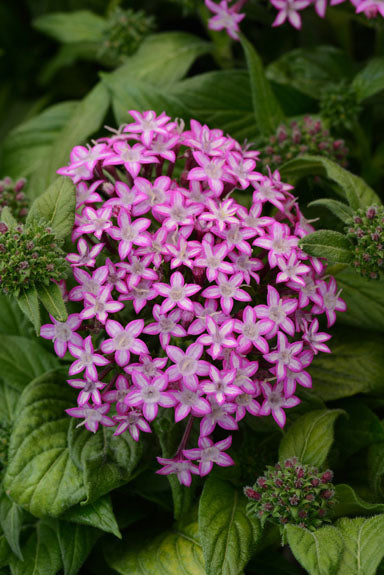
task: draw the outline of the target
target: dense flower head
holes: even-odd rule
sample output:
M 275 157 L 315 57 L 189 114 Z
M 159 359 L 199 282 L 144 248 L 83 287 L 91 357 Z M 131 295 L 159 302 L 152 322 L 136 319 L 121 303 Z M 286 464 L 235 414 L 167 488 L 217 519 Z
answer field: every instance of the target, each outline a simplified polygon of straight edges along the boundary
M 379 279 L 380 275 L 384 268 L 384 206 L 372 206 L 365 209 L 360 208 L 356 211 L 346 227 L 347 234 L 354 244 L 355 248 L 352 264 L 362 275 L 370 279 Z
M 57 239 L 50 228 L 43 221 L 29 224 L 20 224 L 9 226 L 0 221 L 0 288 L 5 294 L 18 296 L 23 291 L 43 284 L 48 285 L 51 280 L 60 281 L 67 275 L 68 265 L 65 259 L 65 255 L 61 247 L 61 240 Z
M 262 526 L 267 521 L 283 526 L 287 524 L 295 524 L 313 531 L 327 521 L 327 515 L 334 502 L 334 488 L 332 483 L 333 473 L 329 470 L 321 472 L 316 467 L 300 463 L 295 457 L 279 463 L 274 466 L 268 466 L 263 476 L 259 477 L 253 486 L 244 488 L 244 493 L 249 500 L 247 507 L 247 513 L 260 519 Z
M 26 217 L 29 205 L 28 200 L 23 190 L 26 183 L 26 178 L 20 178 L 15 181 L 9 177 L 4 177 L 0 182 L 0 215 L 3 207 L 8 207 L 15 218 L 19 221 Z
M 119 61 L 135 52 L 143 40 L 154 28 L 154 18 L 148 15 L 142 10 L 123 9 L 116 5 L 113 11 L 109 14 L 103 34 L 103 39 L 100 45 L 100 55 L 114 61 Z
M 269 166 L 272 168 L 277 168 L 282 164 L 292 159 L 304 154 L 319 155 L 324 156 L 334 161 L 345 168 L 347 164 L 346 158 L 348 154 L 348 150 L 345 144 L 344 140 L 333 138 L 321 119 L 305 116 L 303 120 L 293 121 L 288 125 L 280 125 L 275 135 L 270 136 L 269 141 L 261 152 L 261 156 L 262 166 Z
M 173 459 L 160 459 L 162 474 L 175 473 L 182 483 L 189 486 L 193 474 L 207 475 L 214 465 L 233 465 L 233 459 L 224 451 L 231 446 L 232 436 L 217 442 L 212 435 L 218 427 L 232 433 L 243 418 L 272 416 L 281 428 L 285 423 L 285 410 L 299 404 L 295 386 L 312 387 L 308 367 L 317 353 L 330 351 L 324 343 L 331 336 L 319 330 L 318 316 L 326 315 L 329 327 L 336 321 L 335 311 L 344 308 L 333 279 L 325 276 L 325 263 L 302 252 L 298 245 L 300 238 L 312 230 L 299 208 L 290 185 L 281 181 L 278 171 L 265 175 L 255 170 L 258 153 L 245 148 L 218 129 L 213 130 L 192 119 L 189 131 L 163 113 L 130 111 L 134 121 L 87 147 L 78 146 L 72 151 L 70 164 L 58 172 L 71 177 L 78 191 L 78 209 L 72 236 L 75 246 L 67 258 L 74 272 L 67 299 L 75 312 L 63 326 L 44 326 L 44 337 L 54 338 L 59 356 L 67 350 L 73 356 L 69 384 L 79 390 L 78 407 L 67 410 L 70 415 L 80 418 L 88 430 L 95 432 L 100 425 L 115 427 L 115 435 L 128 432 L 136 441 L 141 433 L 151 432 L 151 423 L 165 409 L 171 410 L 176 424 L 187 429 Z M 200 432 L 197 447 L 190 444 L 189 431 L 193 428 Z M 237 197 L 252 198 L 249 209 L 231 196 L 237 189 Z

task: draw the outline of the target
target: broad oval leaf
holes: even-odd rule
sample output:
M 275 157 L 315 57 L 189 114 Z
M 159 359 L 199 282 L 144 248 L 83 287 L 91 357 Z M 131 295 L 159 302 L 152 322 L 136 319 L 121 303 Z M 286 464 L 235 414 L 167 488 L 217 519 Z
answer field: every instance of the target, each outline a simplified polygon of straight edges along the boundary
M 243 572 L 244 567 L 251 557 L 257 541 L 261 534 L 261 528 L 258 520 L 251 520 L 246 514 L 246 506 L 247 502 L 245 496 L 229 482 L 209 477 L 205 484 L 199 506 L 199 529 L 204 555 L 207 575 L 238 575 Z
M 309 370 L 313 380 L 314 392 L 326 401 L 354 395 L 361 392 L 366 393 L 383 393 L 384 387 L 384 373 L 383 356 L 384 336 L 379 333 L 371 333 L 361 330 L 353 330 L 344 328 L 333 331 L 333 337 L 330 344 L 332 350 L 332 354 L 319 354 L 313 361 Z
M 338 530 L 334 527 L 329 526 L 320 528 L 313 532 L 307 529 L 293 525 L 289 525 L 284 528 L 287 540 L 292 552 L 296 558 L 309 575 L 339 575 L 338 567 L 341 561 L 343 550 L 343 539 Z M 356 573 L 351 571 L 348 575 L 353 575 Z
M 92 42 L 98 42 L 103 39 L 103 33 L 107 26 L 106 20 L 93 12 L 86 10 L 80 10 L 69 12 L 55 12 L 43 15 L 34 20 L 33 25 L 39 31 L 63 43 Z
M 353 211 L 350 206 L 346 204 L 339 201 L 327 198 L 323 198 L 325 199 L 320 199 L 310 202 L 307 207 L 313 207 L 322 206 L 327 208 L 338 218 L 345 223 L 351 219 L 353 215 Z
M 16 301 L 20 309 L 23 313 L 25 317 L 29 319 L 35 328 L 35 332 L 37 336 L 40 334 L 40 330 L 41 324 L 39 302 L 37 292 L 37 290 L 33 287 L 27 291 L 21 292 L 19 296 Z
M 333 427 L 336 420 L 344 411 L 340 409 L 335 410 L 317 410 L 309 412 L 299 418 L 293 423 L 284 436 L 280 444 L 279 453 L 279 460 L 284 460 L 289 458 L 296 457 L 301 463 L 319 466 L 323 466 L 334 438 Z
M 155 538 L 147 536 L 147 541 L 137 543 L 131 535 L 127 541 L 107 545 L 104 551 L 105 558 L 110 567 L 122 575 L 168 575 L 172 574 L 206 575 L 203 554 L 199 541 L 197 521 L 186 525 L 177 527 L 171 531 L 167 531 Z
M 23 559 L 19 541 L 24 515 L 23 509 L 8 497 L 6 493 L 2 491 L 0 497 L 0 524 L 8 543 L 13 552 L 19 559 Z
M 25 337 L 1 335 L 0 358 L 0 371 L 3 378 L 9 385 L 22 391 L 31 380 L 59 367 L 59 363 L 56 357 L 48 352 L 36 342 Z
M 371 59 L 368 63 L 356 76 L 352 84 L 357 96 L 358 100 L 362 101 L 383 90 L 384 90 L 384 58 L 382 57 Z
M 57 535 L 64 569 L 64 575 L 77 575 L 95 543 L 101 534 L 98 530 L 91 527 L 78 524 L 74 525 L 65 521 L 59 520 L 56 524 Z
M 38 517 L 49 515 L 55 517 L 85 498 L 85 491 L 81 473 L 70 459 L 67 444 L 67 436 L 70 419 L 64 411 L 73 403 L 73 394 L 64 380 L 48 375 L 31 382 L 26 388 L 20 397 L 17 416 L 11 434 L 9 444 L 9 462 L 4 478 L 4 487 L 7 493 L 20 505 Z
M 9 335 L 25 336 L 28 332 L 28 321 L 24 314 L 19 308 L 16 300 L 4 295 L 0 295 L 0 332 Z
M 62 568 L 62 562 L 59 544 L 57 536 L 53 528 L 46 523 L 38 522 L 35 528 L 22 547 L 24 560 L 22 561 L 13 555 L 10 562 L 12 575 L 54 575 Z
M 384 513 L 370 518 L 356 518 L 352 519 L 346 518 L 339 519 L 336 524 L 338 530 L 342 536 L 344 541 L 344 550 L 337 575 L 375 575 L 378 566 L 384 555 L 383 535 L 384 523 Z
M 317 175 L 327 178 L 339 186 L 334 191 L 346 199 L 353 210 L 360 208 L 368 207 L 373 204 L 381 204 L 380 198 L 366 183 L 362 178 L 344 169 L 334 162 L 324 157 L 319 156 L 303 155 L 286 163 L 281 166 L 280 171 L 282 178 L 292 178 L 296 180 L 302 177 Z
M 353 258 L 353 246 L 349 239 L 339 232 L 331 230 L 318 230 L 305 236 L 300 240 L 299 245 L 303 251 L 314 257 L 322 257 L 327 258 L 330 262 L 339 263 L 350 263 Z
M 76 194 L 74 186 L 69 178 L 60 177 L 40 196 L 35 200 L 31 208 L 27 217 L 27 224 L 34 222 L 39 222 L 42 220 L 50 227 L 57 238 L 64 239 L 72 230 L 74 221 L 76 204 Z
M 38 296 L 40 300 L 43 304 L 47 311 L 57 320 L 61 322 L 65 322 L 68 317 L 68 315 L 61 291 L 58 285 L 54 282 L 50 282 L 48 286 L 43 285 L 39 286 L 38 291 Z

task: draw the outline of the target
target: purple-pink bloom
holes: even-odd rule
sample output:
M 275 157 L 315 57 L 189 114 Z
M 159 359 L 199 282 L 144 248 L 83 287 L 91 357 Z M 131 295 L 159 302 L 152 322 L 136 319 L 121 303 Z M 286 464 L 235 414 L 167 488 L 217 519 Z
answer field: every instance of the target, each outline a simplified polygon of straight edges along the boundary
M 82 345 L 82 337 L 78 334 L 76 332 L 79 328 L 82 322 L 82 320 L 78 314 L 70 314 L 65 322 L 61 322 L 57 320 L 51 315 L 49 316 L 53 324 L 46 324 L 40 327 L 40 336 L 46 339 L 54 340 L 54 349 L 56 354 L 60 357 L 64 357 L 69 343 L 80 346 Z
M 273 388 L 268 382 L 262 381 L 261 385 L 264 396 L 264 401 L 259 412 L 259 415 L 272 415 L 277 424 L 282 428 L 285 424 L 286 420 L 284 409 L 294 407 L 300 403 L 300 399 L 295 396 L 286 397 L 284 391 L 284 386 L 283 382 L 279 382 Z
M 114 320 L 108 320 L 106 323 L 105 328 L 111 339 L 104 340 L 101 345 L 101 350 L 107 354 L 115 353 L 115 360 L 118 365 L 123 367 L 129 363 L 131 353 L 138 355 L 149 354 L 147 346 L 143 341 L 137 338 L 142 332 L 144 327 L 144 320 L 138 319 L 128 323 L 125 328 L 118 322 Z
M 276 350 L 264 355 L 264 357 L 268 362 L 276 364 L 276 370 L 277 380 L 279 381 L 285 378 L 287 374 L 287 368 L 292 372 L 300 372 L 303 367 L 297 356 L 302 350 L 303 346 L 303 342 L 299 341 L 289 344 L 287 337 L 283 332 L 278 332 L 277 336 L 278 340 Z
M 198 386 L 199 382 L 198 376 L 203 376 L 209 374 L 209 363 L 200 359 L 203 353 L 203 346 L 199 343 L 193 343 L 187 348 L 185 352 L 177 346 L 167 346 L 166 351 L 167 355 L 173 363 L 166 371 L 169 381 L 173 382 L 181 379 L 186 387 L 192 390 L 196 390 Z
M 178 422 L 187 417 L 190 413 L 194 416 L 201 417 L 211 412 L 211 407 L 209 402 L 205 398 L 201 397 L 203 394 L 203 390 L 198 388 L 194 390 L 182 386 L 181 389 L 173 392 L 174 396 L 178 403 L 175 408 L 175 421 Z
M 271 3 L 279 12 L 274 21 L 272 26 L 280 26 L 288 19 L 289 23 L 297 29 L 301 29 L 301 18 L 299 12 L 310 5 L 311 1 L 309 0 L 270 0 Z
M 235 40 L 239 39 L 239 24 L 245 16 L 245 14 L 240 14 L 239 11 L 245 3 L 246 0 L 241 0 L 237 2 L 232 6 L 228 6 L 228 0 L 221 0 L 219 4 L 217 4 L 211 0 L 205 0 L 205 4 L 210 11 L 215 15 L 209 19 L 208 24 L 209 29 L 217 31 L 225 29 L 229 36 Z
M 267 305 L 259 305 L 254 308 L 256 312 L 256 316 L 261 319 L 268 319 L 273 322 L 274 327 L 269 334 L 270 337 L 274 337 L 279 329 L 283 329 L 287 333 L 292 336 L 295 334 L 295 327 L 293 321 L 288 316 L 290 315 L 297 309 L 298 303 L 296 299 L 282 299 L 278 291 L 272 286 L 268 284 Z
M 171 407 L 175 406 L 177 402 L 173 395 L 170 391 L 166 391 L 168 384 L 168 379 L 166 375 L 157 376 L 152 381 L 139 372 L 132 371 L 132 379 L 135 387 L 128 393 L 125 399 L 125 403 L 130 406 L 142 408 L 144 416 L 148 422 L 153 421 L 157 415 L 159 405 L 163 407 Z
M 110 404 L 115 403 L 117 412 L 120 414 L 127 412 L 129 408 L 125 403 L 125 398 L 129 391 L 130 387 L 128 380 L 124 375 L 120 374 L 117 377 L 114 383 L 115 389 L 111 389 L 103 393 L 102 400 Z
M 84 380 L 82 379 L 71 379 L 66 381 L 73 387 L 81 390 L 78 396 L 77 400 L 79 407 L 89 402 L 91 399 L 95 405 L 102 405 L 102 400 L 100 392 L 105 386 L 106 384 L 102 382 L 98 381 L 94 381 L 89 379 Z
M 233 465 L 234 463 L 233 459 L 227 454 L 222 452 L 231 446 L 232 440 L 232 436 L 228 436 L 227 438 L 216 443 L 214 443 L 209 437 L 200 437 L 198 442 L 199 448 L 183 450 L 183 455 L 190 460 L 198 460 L 199 466 L 199 472 L 202 477 L 209 474 L 213 467 L 214 463 L 224 467 Z
M 180 321 L 181 313 L 180 309 L 173 309 L 168 315 L 161 312 L 161 305 L 155 304 L 152 311 L 155 322 L 144 326 L 143 333 L 154 335 L 159 335 L 160 342 L 163 349 L 169 344 L 171 336 L 176 337 L 183 337 L 187 334 L 184 328 L 178 322 Z
M 67 409 L 66 412 L 73 417 L 78 418 L 84 418 L 84 421 L 77 425 L 77 427 L 84 425 L 88 431 L 95 433 L 100 425 L 108 427 L 112 427 L 116 424 L 111 418 L 106 415 L 110 409 L 110 404 L 94 405 L 85 404 L 85 405 L 78 407 Z
M 69 351 L 72 356 L 77 360 L 73 362 L 69 369 L 69 375 L 75 375 L 85 370 L 86 377 L 95 381 L 97 380 L 98 376 L 96 366 L 101 366 L 109 364 L 109 360 L 101 355 L 94 352 L 91 335 L 82 340 L 82 345 L 79 344 L 75 345 L 69 341 L 68 345 Z
M 227 400 L 233 400 L 236 396 L 241 394 L 241 390 L 234 383 L 236 375 L 236 370 L 218 370 L 215 366 L 211 365 L 209 369 L 209 375 L 210 379 L 202 381 L 202 388 L 208 397 L 213 397 L 220 406 Z
M 124 305 L 122 302 L 111 300 L 111 294 L 112 288 L 109 284 L 101 288 L 99 292 L 95 295 L 91 293 L 85 293 L 84 301 L 85 307 L 80 314 L 81 319 L 89 319 L 95 317 L 102 323 L 105 323 L 108 317 L 108 314 L 115 313 L 123 309 Z
M 147 432 L 151 433 L 151 429 L 148 423 L 143 417 L 141 411 L 134 409 L 132 409 L 126 413 L 119 413 L 114 416 L 114 421 L 118 424 L 115 433 L 114 431 L 114 436 L 120 435 L 128 430 L 131 436 L 135 441 L 139 441 L 139 437 L 140 431 Z
M 249 294 L 239 287 L 242 283 L 242 273 L 236 273 L 229 278 L 224 274 L 218 271 L 217 286 L 211 286 L 207 288 L 202 292 L 202 296 L 208 298 L 220 298 L 220 304 L 223 311 L 228 315 L 229 315 L 233 307 L 233 300 L 242 301 L 242 302 L 251 300 L 251 296 Z
M 176 474 L 178 479 L 181 484 L 190 487 L 192 480 L 192 474 L 199 475 L 199 470 L 190 460 L 179 457 L 175 459 L 168 459 L 160 457 L 157 457 L 157 460 L 163 467 L 155 472 L 158 474 L 163 475 Z
M 236 340 L 233 336 L 234 324 L 234 320 L 232 319 L 225 320 L 220 326 L 217 323 L 212 317 L 208 316 L 206 320 L 206 327 L 207 333 L 200 335 L 197 341 L 205 345 L 209 345 L 208 353 L 215 359 L 219 356 L 223 349 L 236 347 Z
M 198 284 L 185 284 L 183 275 L 179 272 L 174 272 L 171 276 L 170 281 L 170 285 L 156 281 L 153 286 L 156 291 L 165 298 L 161 306 L 161 312 L 168 312 L 176 306 L 183 310 L 193 311 L 193 302 L 188 298 L 202 289 Z
M 263 336 L 272 332 L 274 325 L 273 321 L 267 318 L 257 321 L 257 313 L 256 308 L 252 308 L 251 306 L 247 306 L 243 312 L 242 320 L 235 319 L 234 327 L 234 331 L 240 334 L 238 341 L 239 349 L 240 353 L 248 353 L 254 345 L 263 355 L 269 351 L 269 346 L 266 340 Z

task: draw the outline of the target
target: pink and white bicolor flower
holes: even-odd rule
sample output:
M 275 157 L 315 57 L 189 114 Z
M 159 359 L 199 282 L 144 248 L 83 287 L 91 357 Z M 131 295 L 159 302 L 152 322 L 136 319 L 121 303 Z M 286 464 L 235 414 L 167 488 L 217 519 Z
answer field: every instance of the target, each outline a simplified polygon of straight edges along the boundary
M 293 372 L 300 372 L 303 367 L 300 361 L 296 356 L 302 351 L 303 346 L 303 342 L 299 341 L 289 344 L 287 337 L 283 332 L 278 332 L 277 337 L 277 349 L 269 353 L 264 355 L 264 357 L 268 362 L 276 364 L 276 373 L 278 381 L 283 380 L 287 374 L 287 369 Z
M 284 382 L 279 382 L 273 387 L 268 383 L 264 381 L 261 385 L 263 392 L 265 398 L 258 415 L 272 415 L 278 425 L 282 428 L 284 427 L 286 420 L 284 409 L 294 407 L 300 403 L 300 399 L 295 396 L 286 397 L 284 393 Z
M 242 283 L 243 275 L 239 272 L 228 278 L 225 274 L 218 272 L 217 282 L 217 286 L 211 286 L 207 288 L 202 292 L 202 296 L 208 298 L 220 298 L 220 304 L 223 311 L 228 315 L 229 315 L 233 307 L 233 300 L 242 301 L 242 302 L 251 300 L 251 296 L 245 291 L 239 287 Z
M 192 474 L 199 475 L 199 470 L 190 460 L 179 457 L 174 459 L 168 459 L 160 457 L 157 457 L 157 460 L 163 467 L 155 472 L 158 474 L 163 475 L 176 474 L 180 484 L 190 487 L 192 480 Z
M 199 343 L 193 343 L 187 348 L 185 352 L 177 346 L 167 346 L 166 351 L 168 356 L 174 364 L 167 369 L 167 373 L 168 377 L 171 382 L 181 379 L 186 387 L 192 390 L 196 390 L 198 386 L 199 382 L 198 376 L 208 375 L 209 371 L 209 363 L 200 359 L 204 350 L 203 346 Z
M 170 285 L 164 283 L 156 282 L 153 285 L 159 294 L 166 298 L 161 305 L 161 312 L 168 312 L 176 306 L 183 310 L 189 311 L 193 312 L 193 302 L 188 298 L 201 290 L 201 286 L 194 284 L 185 284 L 183 275 L 179 272 L 174 272 L 170 279 Z
M 158 412 L 158 406 L 167 407 L 174 407 L 177 402 L 171 391 L 166 391 L 168 384 L 168 379 L 166 375 L 162 375 L 155 378 L 152 381 L 141 373 L 132 371 L 132 379 L 135 386 L 128 394 L 125 399 L 125 403 L 130 406 L 142 408 L 145 419 L 150 422 L 154 420 Z
M 82 320 L 78 314 L 70 314 L 65 322 L 61 322 L 57 320 L 51 315 L 49 316 L 53 324 L 46 324 L 41 327 L 39 335 L 45 339 L 49 339 L 54 341 L 54 349 L 56 354 L 60 357 L 64 357 L 69 343 L 74 345 L 81 346 L 83 339 L 76 331 L 80 326 L 82 322 Z
M 163 349 L 169 344 L 171 336 L 176 337 L 183 337 L 187 335 L 187 333 L 183 327 L 179 323 L 181 315 L 181 309 L 174 309 L 167 315 L 161 312 L 161 305 L 155 304 L 152 311 L 155 322 L 151 323 L 144 327 L 143 333 L 154 335 L 159 335 L 160 342 Z
M 144 319 L 137 319 L 128 323 L 125 328 L 118 322 L 114 320 L 107 320 L 105 327 L 106 330 L 111 339 L 107 339 L 101 343 L 101 350 L 107 354 L 115 353 L 115 360 L 118 365 L 123 367 L 129 363 L 131 353 L 138 355 L 149 354 L 147 346 L 143 341 L 136 338 L 142 333 L 144 326 Z
M 77 418 L 84 418 L 84 421 L 77 425 L 77 427 L 84 425 L 88 431 L 94 432 L 95 434 L 100 424 L 107 427 L 111 427 L 115 426 L 115 421 L 106 415 L 110 409 L 110 404 L 95 405 L 91 406 L 85 403 L 85 405 L 65 410 L 70 416 Z
M 69 369 L 69 375 L 75 375 L 85 370 L 85 374 L 87 378 L 97 381 L 98 377 L 96 366 L 103 366 L 109 364 L 109 360 L 101 355 L 94 352 L 91 336 L 87 336 L 82 342 L 82 345 L 75 345 L 69 341 L 68 345 L 69 351 L 72 356 L 77 360 L 73 362 Z
M 232 440 L 232 436 L 228 436 L 227 438 L 216 443 L 214 443 L 209 437 L 200 437 L 198 441 L 199 448 L 183 450 L 183 455 L 190 460 L 198 460 L 199 466 L 199 472 L 202 477 L 207 475 L 211 472 L 214 463 L 224 467 L 234 465 L 233 459 L 227 454 L 222 452 L 231 446 Z

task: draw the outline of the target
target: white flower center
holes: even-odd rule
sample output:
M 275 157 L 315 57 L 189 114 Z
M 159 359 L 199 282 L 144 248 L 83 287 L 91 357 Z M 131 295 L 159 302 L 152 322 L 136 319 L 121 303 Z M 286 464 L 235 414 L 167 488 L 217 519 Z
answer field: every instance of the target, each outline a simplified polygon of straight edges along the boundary
M 133 337 L 129 334 L 125 332 L 120 332 L 114 339 L 115 346 L 116 350 L 126 350 L 130 348 L 132 344 Z
M 55 325 L 55 338 L 61 341 L 65 342 L 70 340 L 72 333 L 72 331 L 69 326 L 64 323 L 59 323 Z

